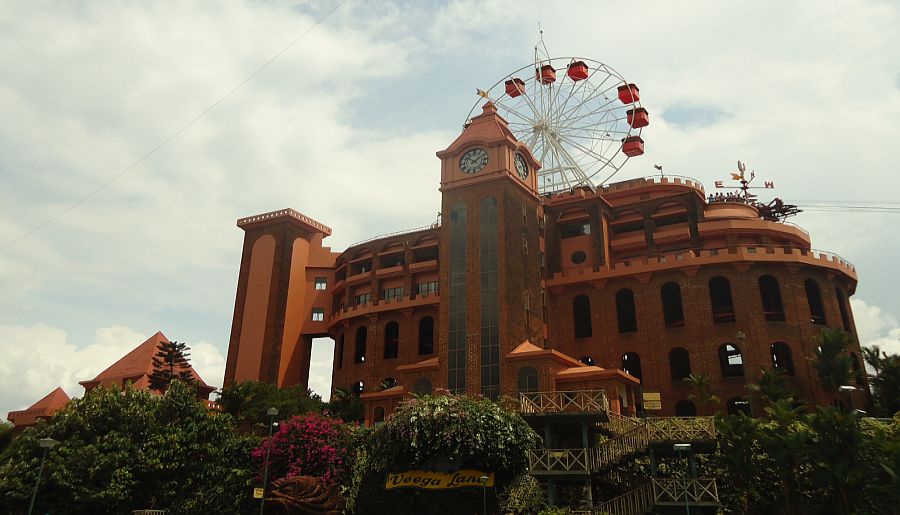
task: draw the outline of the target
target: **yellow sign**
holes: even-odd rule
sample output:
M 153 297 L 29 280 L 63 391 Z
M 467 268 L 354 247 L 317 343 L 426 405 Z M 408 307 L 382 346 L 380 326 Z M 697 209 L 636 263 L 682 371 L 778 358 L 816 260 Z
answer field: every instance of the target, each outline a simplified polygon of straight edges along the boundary
M 661 401 L 645 401 L 644 405 L 644 409 L 647 410 L 660 410 L 662 409 L 662 405 Z
M 645 402 L 650 401 L 659 401 L 661 400 L 661 396 L 659 392 L 644 392 L 643 395 L 643 399 Z
M 494 472 L 487 473 L 477 470 L 465 469 L 454 472 L 447 473 L 424 471 L 409 471 L 397 473 L 388 473 L 386 478 L 385 489 L 403 488 L 407 487 L 433 490 L 466 487 L 494 487 Z
M 264 489 L 262 488 L 256 487 L 258 488 L 254 488 L 253 494 L 253 498 L 258 499 L 259 499 L 263 498 L 264 494 Z

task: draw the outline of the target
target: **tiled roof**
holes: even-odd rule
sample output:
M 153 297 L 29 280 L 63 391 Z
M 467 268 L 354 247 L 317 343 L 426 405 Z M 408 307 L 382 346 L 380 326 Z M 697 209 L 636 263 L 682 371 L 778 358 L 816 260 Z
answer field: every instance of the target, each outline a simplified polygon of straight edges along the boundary
M 57 388 L 25 410 L 13 411 L 7 415 L 7 419 L 12 422 L 15 426 L 20 427 L 32 425 L 40 418 L 46 418 L 50 417 L 59 409 L 63 407 L 70 401 L 70 397 L 66 393 L 61 387 Z

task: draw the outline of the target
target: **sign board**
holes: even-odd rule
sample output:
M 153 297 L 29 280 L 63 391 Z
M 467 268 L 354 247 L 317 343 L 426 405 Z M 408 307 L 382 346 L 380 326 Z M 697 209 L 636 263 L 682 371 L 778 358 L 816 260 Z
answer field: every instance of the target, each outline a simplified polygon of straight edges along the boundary
M 662 408 L 660 392 L 643 392 L 643 406 L 645 410 L 661 410 Z
M 385 489 L 403 488 L 407 487 L 432 490 L 437 490 L 466 487 L 494 487 L 494 473 L 468 469 L 458 471 L 446 473 L 426 471 L 409 471 L 397 473 L 388 473 L 386 477 Z M 486 476 L 486 480 L 481 479 Z
M 264 489 L 259 487 L 253 489 L 253 498 L 256 499 L 262 499 L 264 495 Z

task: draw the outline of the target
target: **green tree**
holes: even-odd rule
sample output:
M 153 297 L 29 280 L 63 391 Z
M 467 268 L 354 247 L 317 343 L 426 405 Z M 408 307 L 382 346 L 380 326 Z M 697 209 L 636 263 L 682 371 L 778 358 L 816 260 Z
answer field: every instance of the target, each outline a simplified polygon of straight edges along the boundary
M 852 378 L 852 359 L 847 352 L 852 343 L 852 339 L 848 333 L 840 329 L 826 328 L 816 337 L 817 348 L 814 355 L 814 364 L 819 382 L 828 390 L 833 393 L 837 391 L 839 386 L 849 384 Z
M 14 427 L 12 423 L 6 422 L 0 422 L 0 457 L 9 445 L 12 440 L 13 430 Z
M 255 381 L 247 381 L 229 384 L 218 393 L 217 401 L 225 412 L 233 416 L 243 431 L 248 432 L 263 429 L 257 433 L 265 434 L 265 428 L 270 419 L 266 411 L 273 406 L 278 410 L 277 420 L 285 420 L 295 416 L 313 412 L 321 412 L 323 405 L 321 398 L 310 390 L 296 385 L 280 388 L 273 384 Z
M 328 402 L 325 408 L 328 415 L 342 420 L 348 422 L 362 423 L 364 420 L 363 405 L 358 396 L 351 393 L 348 389 L 339 387 L 334 389 L 330 402 Z
M 176 379 L 189 384 L 193 383 L 194 379 L 191 371 L 187 353 L 189 349 L 185 343 L 174 341 L 169 342 L 160 341 L 155 355 L 152 359 L 153 370 L 149 378 L 150 388 L 162 392 L 166 390 L 171 382 Z
M 874 372 L 868 379 L 872 389 L 873 400 L 877 411 L 880 415 L 889 417 L 900 411 L 900 355 L 890 355 L 881 351 L 879 347 L 875 346 L 870 348 L 864 347 L 862 350 L 865 361 Z
M 49 421 L 41 421 L 14 440 L 0 467 L 0 511 L 21 512 L 27 504 L 35 480 L 41 453 L 38 441 L 45 436 L 58 440 L 57 446 L 48 454 L 36 507 L 40 513 L 111 514 L 152 507 L 185 514 L 216 513 L 249 513 L 252 509 L 252 487 L 256 472 L 250 454 L 257 440 L 236 435 L 230 415 L 209 411 L 196 397 L 191 386 L 174 380 L 163 396 L 153 395 L 144 390 L 105 388 L 96 388 L 83 398 L 72 401 Z
M 720 399 L 712 388 L 712 382 L 710 377 L 706 373 L 692 374 L 682 380 L 691 387 L 692 391 L 688 398 L 692 401 L 702 406 L 708 406 L 720 403 Z
M 794 406 L 789 400 L 785 399 L 776 402 L 764 409 L 771 419 L 761 425 L 761 448 L 772 458 L 774 465 L 774 474 L 778 481 L 786 513 L 792 513 L 804 501 L 803 485 L 808 482 L 809 466 L 804 457 L 808 455 L 812 436 L 810 429 L 803 419 L 801 408 Z
M 746 385 L 748 389 L 757 394 L 769 403 L 769 405 L 784 399 L 794 399 L 795 396 L 788 386 L 784 372 L 776 369 L 762 369 L 758 380 L 754 383 Z

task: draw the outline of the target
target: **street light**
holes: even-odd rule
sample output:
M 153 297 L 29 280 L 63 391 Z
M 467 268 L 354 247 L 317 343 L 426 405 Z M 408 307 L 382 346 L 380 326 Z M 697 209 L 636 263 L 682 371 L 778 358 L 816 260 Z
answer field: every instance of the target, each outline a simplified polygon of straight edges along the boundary
M 482 475 L 479 479 L 482 484 L 483 488 L 483 515 L 487 515 L 486 506 L 486 485 L 489 478 L 487 475 Z
M 690 452 L 692 447 L 690 443 L 676 443 L 673 445 L 673 449 L 678 455 L 680 461 L 682 452 Z M 688 515 L 690 514 L 690 507 L 688 499 L 688 484 L 686 475 L 683 476 L 684 480 L 684 493 L 686 513 Z
M 264 470 L 263 487 L 263 494 L 260 503 L 260 515 L 263 515 L 265 498 L 265 493 L 267 486 L 267 479 L 269 462 L 270 452 L 272 444 L 271 438 L 272 438 L 273 427 L 275 426 L 274 417 L 278 415 L 278 409 L 274 407 L 270 407 L 266 412 L 269 418 L 269 427 L 266 457 Z
M 33 492 L 32 494 L 28 511 L 28 515 L 32 514 L 44 466 L 46 457 L 49 450 L 51 450 L 57 443 L 57 441 L 49 437 L 47 438 L 43 438 L 39 440 L 39 445 L 43 450 L 39 470 Z
M 853 413 L 855 414 L 860 413 L 864 414 L 865 412 L 856 409 L 855 405 L 855 401 L 853 392 L 859 389 L 855 386 L 849 385 L 841 385 L 837 388 L 842 392 L 847 392 L 850 399 L 851 407 Z

